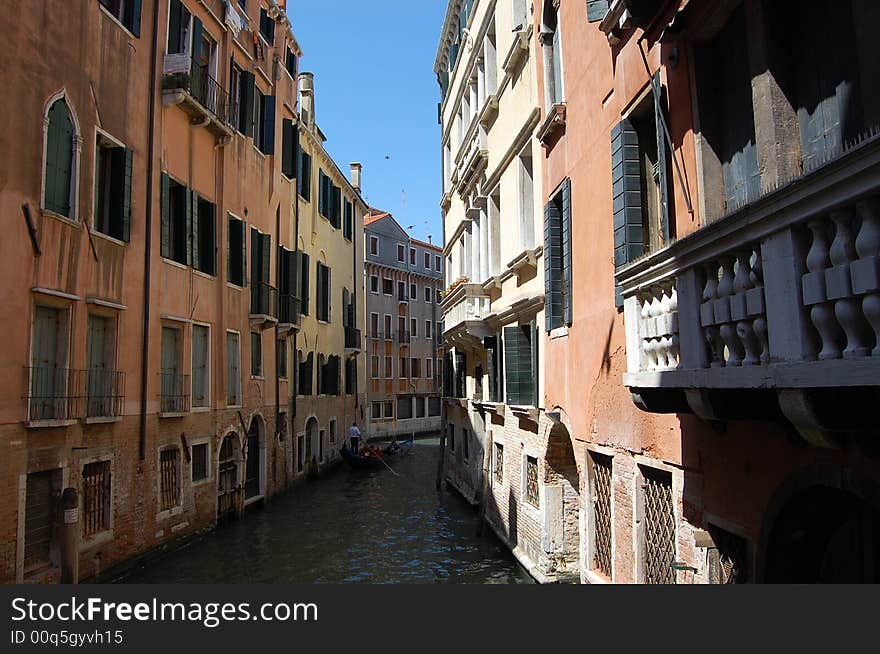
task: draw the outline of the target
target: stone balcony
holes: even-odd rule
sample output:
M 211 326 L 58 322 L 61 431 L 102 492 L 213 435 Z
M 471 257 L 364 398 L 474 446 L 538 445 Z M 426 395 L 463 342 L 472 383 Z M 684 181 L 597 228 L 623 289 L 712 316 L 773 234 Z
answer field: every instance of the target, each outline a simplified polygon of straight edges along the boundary
M 447 344 L 458 344 L 470 347 L 481 344 L 483 337 L 490 335 L 490 331 L 485 322 L 491 311 L 491 299 L 485 292 L 480 284 L 461 283 L 443 300 L 444 339 Z
M 819 445 L 835 445 L 836 433 L 877 428 L 865 411 L 865 403 L 877 399 L 880 382 L 880 139 L 876 135 L 801 177 L 689 235 L 618 270 L 615 278 L 623 288 L 628 370 L 623 377 L 637 405 L 651 412 L 692 412 L 708 420 L 785 417 L 809 440 Z

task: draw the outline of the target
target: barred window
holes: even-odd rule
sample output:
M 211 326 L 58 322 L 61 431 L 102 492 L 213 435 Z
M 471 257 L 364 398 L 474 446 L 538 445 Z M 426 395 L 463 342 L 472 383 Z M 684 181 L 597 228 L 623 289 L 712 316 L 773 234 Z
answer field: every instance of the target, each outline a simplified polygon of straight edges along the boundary
M 708 530 L 716 547 L 709 550 L 709 577 L 710 583 L 721 584 L 739 584 L 749 582 L 748 549 L 746 540 L 739 536 L 710 523 Z
M 538 474 L 538 463 L 536 457 L 526 456 L 526 501 L 535 507 L 539 507 Z
M 672 492 L 672 480 L 669 472 L 643 467 L 642 472 L 643 477 L 644 527 L 644 582 L 651 584 L 674 584 L 676 580 L 673 565 L 675 558 L 675 522 Z
M 107 530 L 110 526 L 111 473 L 109 460 L 86 464 L 83 468 L 82 478 L 83 536 L 88 537 Z
M 504 449 L 502 443 L 494 443 L 494 475 L 495 481 L 499 484 L 503 484 L 504 474 Z
M 192 481 L 195 482 L 203 481 L 209 478 L 208 447 L 208 443 L 201 443 L 193 446 L 192 451 Z
M 608 577 L 612 576 L 612 542 L 611 499 L 612 457 L 592 452 L 590 458 L 592 462 L 593 480 L 593 522 L 594 538 L 592 564 L 592 568 Z
M 176 448 L 162 451 L 160 455 L 160 507 L 162 511 L 168 510 L 180 504 L 180 450 Z

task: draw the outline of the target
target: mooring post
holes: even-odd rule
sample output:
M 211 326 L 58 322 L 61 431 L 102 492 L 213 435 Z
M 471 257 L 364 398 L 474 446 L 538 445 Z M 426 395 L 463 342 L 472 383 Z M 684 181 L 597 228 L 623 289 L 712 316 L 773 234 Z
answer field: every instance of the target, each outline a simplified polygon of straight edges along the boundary
M 61 584 L 74 584 L 78 583 L 79 550 L 80 516 L 78 492 L 75 488 L 67 488 L 63 491 L 61 500 L 63 515 L 63 521 L 61 537 L 61 551 L 60 555 L 61 565 Z

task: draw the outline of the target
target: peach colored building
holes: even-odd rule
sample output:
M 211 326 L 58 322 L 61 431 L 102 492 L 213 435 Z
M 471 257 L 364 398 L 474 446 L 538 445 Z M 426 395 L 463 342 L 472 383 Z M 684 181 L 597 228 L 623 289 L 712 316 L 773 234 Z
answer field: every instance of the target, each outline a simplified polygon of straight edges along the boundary
M 0 581 L 52 581 L 76 560 L 79 579 L 94 576 L 124 561 L 204 529 L 274 495 L 305 476 L 302 433 L 310 415 L 326 430 L 339 409 L 297 412 L 294 351 L 311 347 L 296 341 L 311 279 L 312 314 L 321 310 L 329 340 L 314 356 L 337 357 L 336 377 L 361 375 L 353 342 L 363 319 L 359 247 L 364 202 L 314 140 L 314 116 L 301 116 L 298 61 L 301 54 L 281 1 L 153 0 L 120 3 L 109 0 L 78 0 L 64 3 L 36 2 L 8 11 L 0 20 L 15 45 L 2 75 L 8 92 L 0 102 L 10 127 L 2 146 L 5 161 L 0 206 L 11 227 L 0 243 L 8 278 L 1 291 L 7 345 L 0 352 L 0 373 L 6 381 L 0 396 Z M 333 225 L 304 239 L 296 185 L 307 177 Z M 356 383 L 347 394 L 337 380 L 333 402 L 358 405 Z M 80 512 L 61 511 L 62 491 L 77 490 Z M 323 248 L 341 253 L 335 262 L 302 256 Z M 319 189 L 318 163 L 331 174 L 332 183 Z
M 876 457 L 878 360 L 878 204 L 878 77 L 870 43 L 878 25 L 878 12 L 857 1 L 800 5 L 763 0 L 611 1 L 537 0 L 533 3 L 543 104 L 537 136 L 543 149 L 546 283 L 547 310 L 545 406 L 554 423 L 547 437 L 542 484 L 574 487 L 563 507 L 563 547 L 578 550 L 583 582 L 691 583 L 877 581 L 880 573 L 880 468 Z

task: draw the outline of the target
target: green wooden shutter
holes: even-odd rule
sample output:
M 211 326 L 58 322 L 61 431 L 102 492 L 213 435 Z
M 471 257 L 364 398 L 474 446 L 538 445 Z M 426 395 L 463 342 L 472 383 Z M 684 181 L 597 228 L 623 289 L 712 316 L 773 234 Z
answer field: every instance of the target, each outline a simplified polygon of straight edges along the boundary
M 263 109 L 262 124 L 263 132 L 262 136 L 263 146 L 261 149 L 264 154 L 270 155 L 274 155 L 275 151 L 275 96 L 267 96 L 263 96 Z
M 535 393 L 537 386 L 535 376 L 536 368 L 534 361 L 536 351 L 533 344 L 535 340 L 533 332 L 533 323 L 529 325 L 505 327 L 503 331 L 504 337 L 504 363 L 506 370 L 506 387 L 507 391 L 506 400 L 508 405 L 536 405 Z
M 614 260 L 616 269 L 643 255 L 645 249 L 642 216 L 642 202 L 638 135 L 629 120 L 623 120 L 611 131 L 614 244 Z M 615 301 L 617 308 L 623 305 L 622 290 L 618 284 L 615 289 Z
M 319 321 L 324 319 L 324 304 L 323 300 L 324 296 L 324 279 L 322 274 L 320 262 L 316 262 L 316 296 L 317 300 L 316 309 L 316 317 Z
M 132 180 L 133 166 L 133 151 L 129 149 L 125 149 L 124 154 L 123 192 L 122 203 L 122 223 L 121 240 L 127 243 L 130 239 L 131 217 Z M 137 12 L 139 16 L 140 7 L 138 2 Z
M 326 305 L 326 318 L 327 322 L 332 322 L 332 290 L 331 275 L 332 271 L 329 267 L 325 267 L 326 275 L 325 303 Z
M 487 353 L 487 372 L 489 380 L 489 390 L 488 397 L 489 401 L 497 401 L 498 394 L 497 391 L 497 369 L 496 360 L 497 340 L 497 336 L 489 336 L 483 338 L 483 346 Z
M 260 259 L 260 235 L 257 229 L 252 227 L 250 231 L 251 236 L 250 241 L 251 245 L 250 249 L 251 255 L 251 263 L 250 280 L 252 284 L 260 281 L 259 277 L 261 272 Z
M 667 163 L 668 153 L 665 132 L 666 123 L 663 102 L 663 89 L 659 70 L 654 76 L 652 82 L 652 87 L 654 99 L 655 119 L 655 124 L 657 136 L 657 161 L 660 192 L 660 213 L 661 243 L 667 243 L 670 235 L 669 224 L 669 182 L 667 172 Z
M 562 317 L 564 324 L 570 326 L 572 322 L 572 238 L 571 211 L 571 181 L 567 177 L 563 183 L 561 194 L 562 203 L 561 224 L 562 289 L 563 309 L 564 313 Z
M 195 80 L 199 80 L 199 83 L 203 83 L 204 77 L 207 71 L 199 70 L 195 69 L 196 63 L 200 60 L 203 43 L 202 44 L 203 25 L 201 20 L 193 14 L 192 19 L 192 32 L 191 41 L 192 45 L 191 54 L 191 67 L 190 71 Z
M 267 234 L 263 234 L 261 237 L 261 280 L 268 284 L 270 283 L 271 278 L 270 271 L 271 249 L 271 235 Z
M 294 159 L 296 154 L 295 147 L 295 130 L 293 121 L 286 119 L 282 119 L 282 174 L 292 180 L 295 176 L 295 163 Z
M 170 179 L 167 173 L 162 172 L 160 181 L 161 214 L 161 256 L 167 258 L 171 258 L 171 240 L 170 209 Z
M 254 137 L 254 109 L 255 87 L 255 78 L 253 73 L 246 71 L 242 71 L 240 75 L 240 91 L 241 99 L 239 108 L 240 112 L 240 131 L 246 136 Z
M 561 228 L 561 217 L 560 212 L 553 199 L 545 205 L 544 230 L 544 251 L 543 255 L 545 271 L 545 316 L 546 328 L 548 332 L 562 325 L 562 267 Z
M 197 215 L 197 194 L 190 189 L 184 188 L 185 207 L 185 237 L 189 242 L 183 243 L 186 250 L 186 264 L 192 266 L 193 260 L 194 250 L 196 247 L 193 243 L 194 230 L 193 223 L 198 224 Z M 196 215 L 194 221 L 194 212 Z
M 301 287 L 300 286 L 301 310 L 303 315 L 309 315 L 309 310 L 310 299 L 309 295 L 310 291 L 309 285 L 310 279 L 310 259 L 308 253 L 300 253 L 301 273 L 300 281 Z
M 237 221 L 240 235 L 241 257 L 241 268 L 240 272 L 241 276 L 241 286 L 246 287 L 248 283 L 247 254 L 247 227 L 244 221 Z M 251 265 L 253 266 L 253 261 Z
M 521 404 L 520 397 L 520 381 L 522 374 L 520 367 L 521 363 L 521 358 L 519 354 L 521 332 L 519 326 L 512 326 L 503 328 L 504 348 L 506 404 L 515 405 Z
M 203 267 L 200 249 L 200 239 L 199 200 L 198 194 L 193 190 L 188 190 L 188 204 L 190 208 L 189 215 L 187 220 L 189 231 L 188 231 L 190 247 L 190 252 L 189 261 L 194 268 L 201 271 Z
M 590 23 L 602 21 L 605 17 L 609 9 L 610 0 L 587 0 L 587 18 Z
M 141 32 L 141 16 L 142 0 L 130 0 L 129 5 L 130 17 L 128 22 L 128 26 L 130 30 L 135 36 L 139 37 Z
M 47 145 L 45 175 L 45 207 L 49 210 L 64 216 L 70 216 L 71 211 L 70 200 L 70 195 L 74 147 L 73 143 L 74 133 L 73 125 L 66 104 L 64 100 L 56 100 L 49 112 L 49 124 L 47 138 Z

